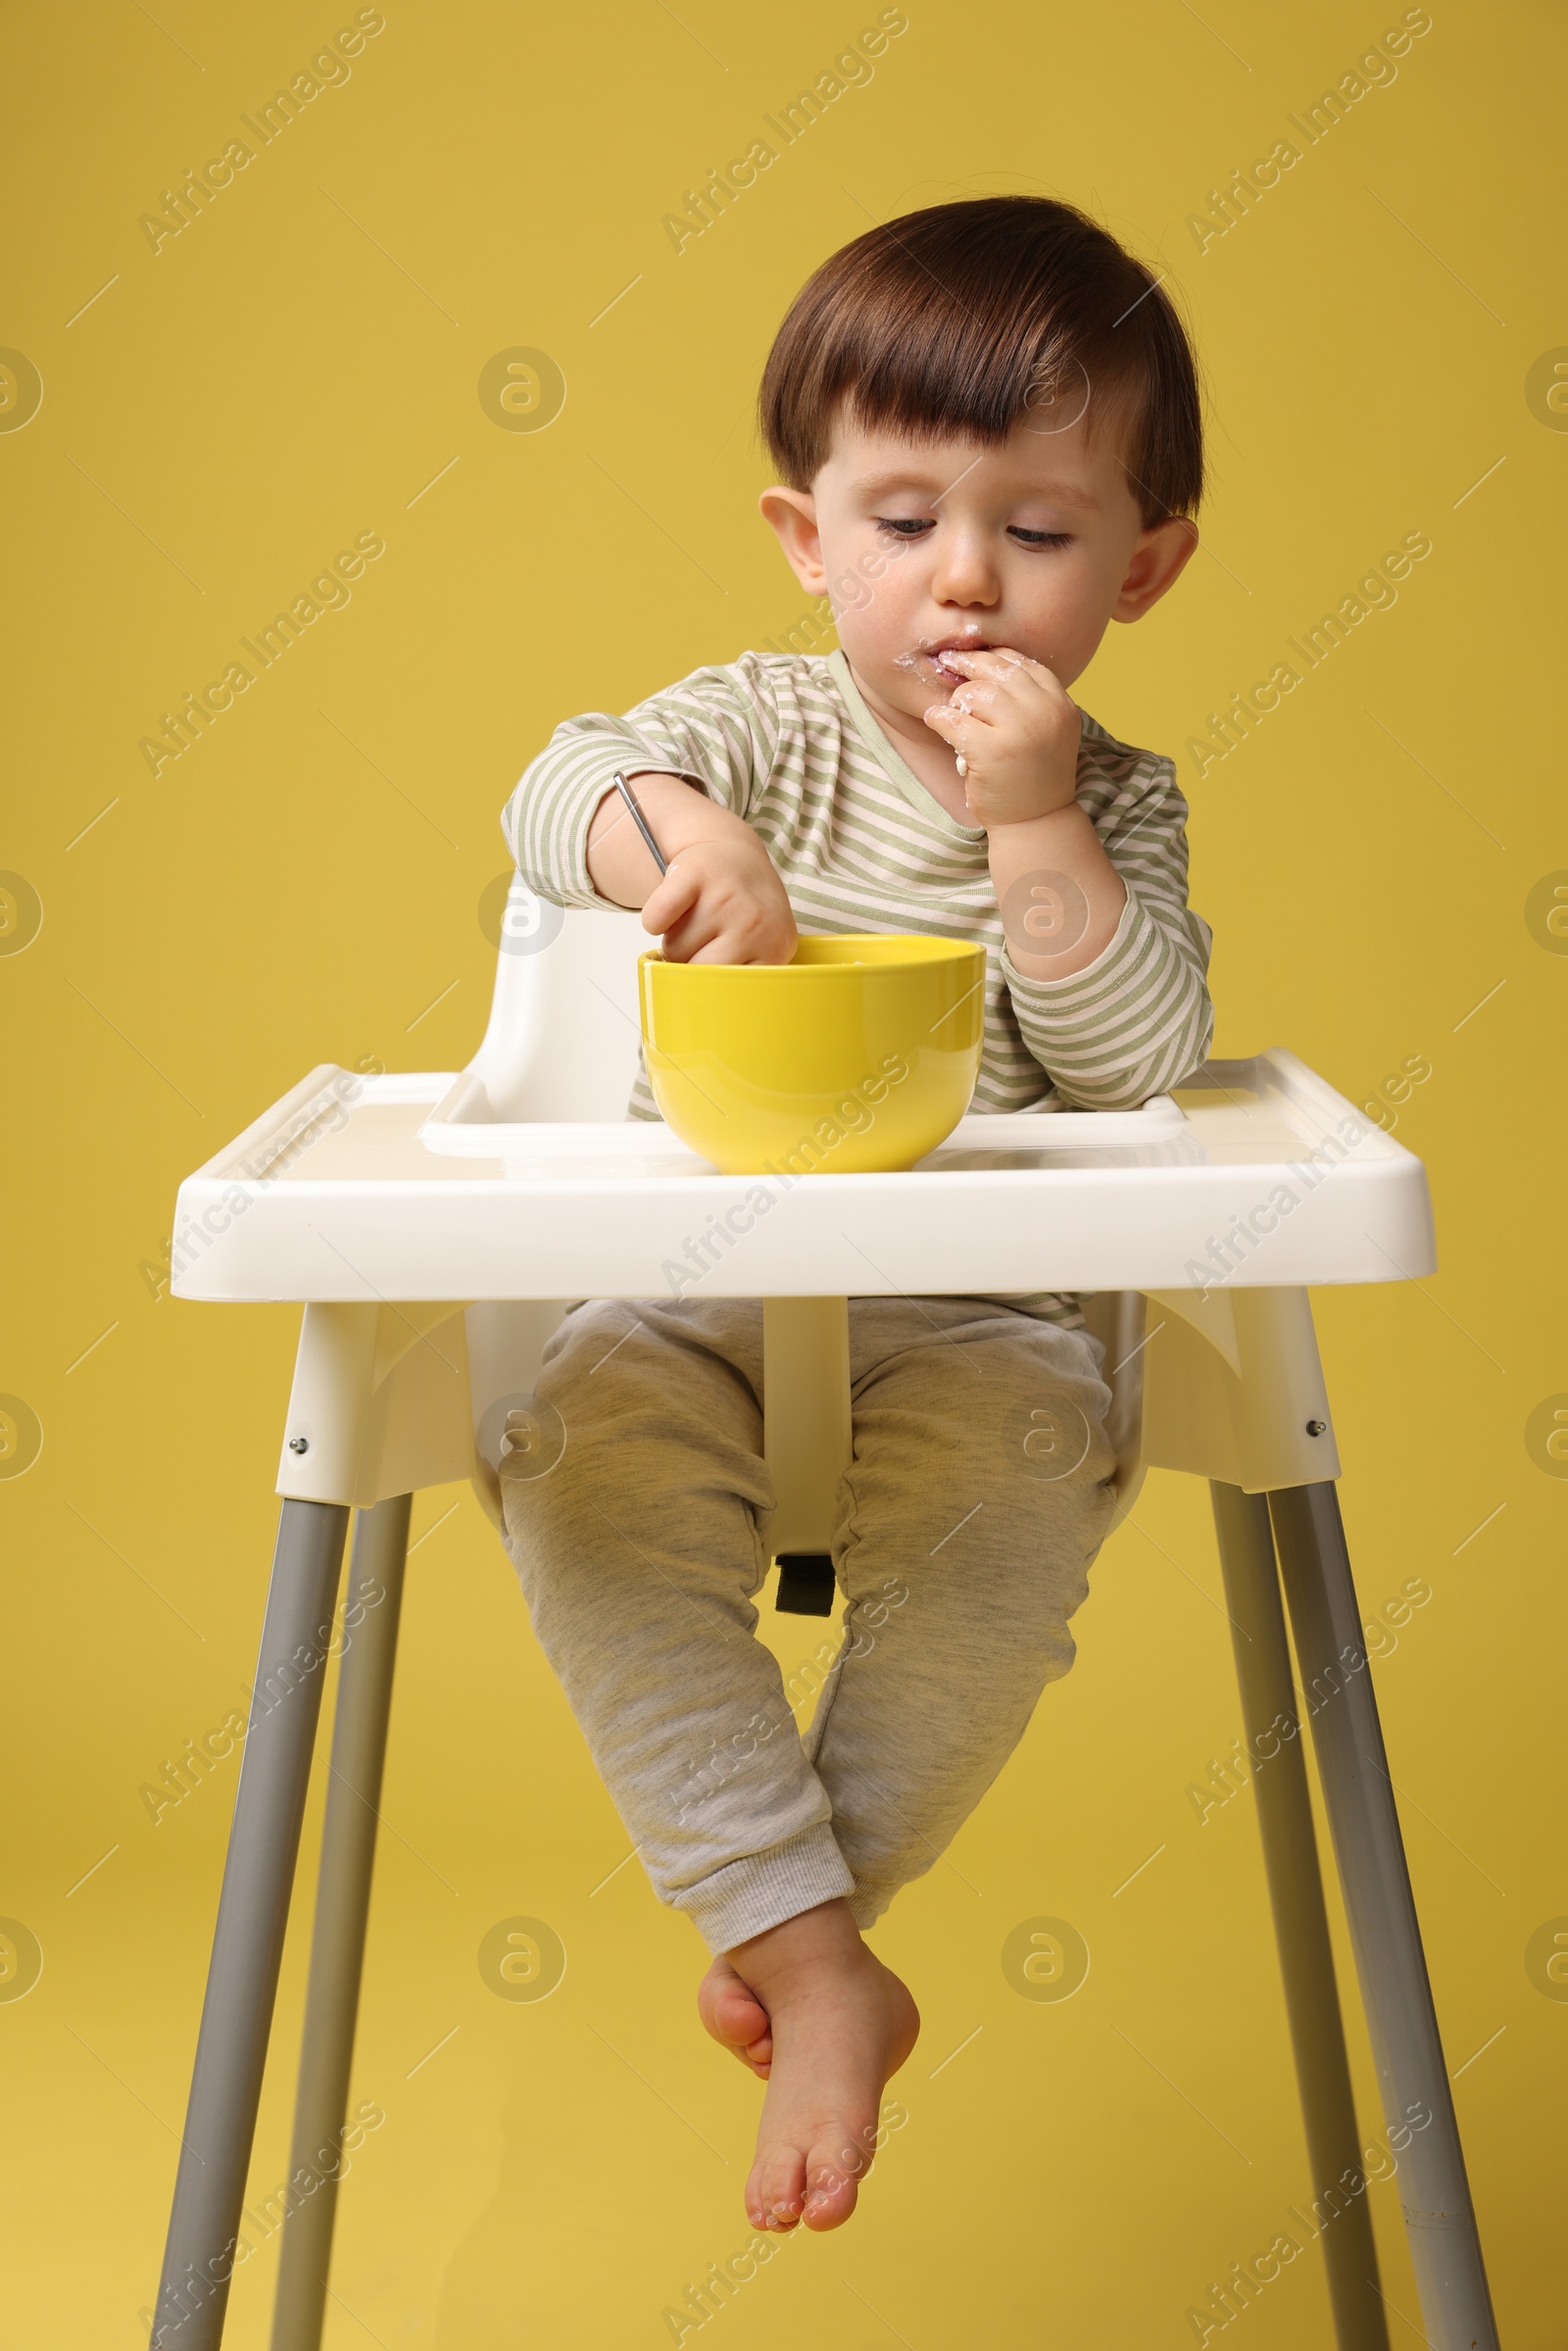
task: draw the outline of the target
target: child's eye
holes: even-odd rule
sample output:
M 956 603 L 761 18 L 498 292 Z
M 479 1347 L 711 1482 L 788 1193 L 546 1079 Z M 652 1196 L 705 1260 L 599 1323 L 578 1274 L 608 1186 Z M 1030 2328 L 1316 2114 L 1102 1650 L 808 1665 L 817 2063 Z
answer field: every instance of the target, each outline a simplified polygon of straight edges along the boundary
M 1020 544 L 1030 547 L 1061 548 L 1071 544 L 1072 534 L 1061 532 L 1049 532 L 1029 530 L 1019 526 L 1009 526 L 1008 535 Z
M 906 539 L 912 539 L 925 534 L 936 526 L 933 519 L 874 517 L 878 531 Z

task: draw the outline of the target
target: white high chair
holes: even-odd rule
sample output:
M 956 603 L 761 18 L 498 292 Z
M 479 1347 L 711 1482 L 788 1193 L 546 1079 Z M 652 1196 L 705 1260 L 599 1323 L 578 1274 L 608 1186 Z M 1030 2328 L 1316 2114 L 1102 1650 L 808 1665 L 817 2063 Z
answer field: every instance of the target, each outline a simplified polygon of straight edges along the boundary
M 777 1181 L 718 1175 L 663 1128 L 623 1121 L 637 1052 L 635 958 L 649 944 L 637 916 L 543 908 L 517 881 L 508 901 L 491 1023 L 466 1073 L 370 1078 L 321 1066 L 180 1188 L 173 1292 L 192 1299 L 301 1299 L 306 1307 L 277 1480 L 282 1507 L 151 2349 L 215 2351 L 222 2331 L 349 1517 L 358 1508 L 289 2175 L 337 2146 L 345 2119 L 412 1493 L 466 1477 L 499 1525 L 498 1470 L 509 1408 L 528 1412 L 542 1347 L 570 1298 L 668 1296 L 670 1262 L 703 1263 L 691 1240 L 721 1223 L 730 1240 L 687 1295 L 763 1298 L 765 1454 L 775 1487 L 781 1605 L 827 1612 L 834 1489 L 851 1447 L 846 1298 L 852 1295 L 1093 1291 L 1090 1320 L 1103 1342 L 1122 1515 L 1151 1464 L 1209 1479 L 1316 2200 L 1334 2195 L 1322 2240 L 1340 2351 L 1389 2351 L 1369 2215 L 1350 2087 L 1280 1590 L 1283 1575 L 1388 2129 L 1392 2131 L 1425 2329 L 1433 2351 L 1496 2351 L 1494 2320 L 1337 1502 L 1338 1463 L 1305 1286 L 1418 1276 L 1435 1264 L 1425 1179 L 1419 1163 L 1286 1053 L 1209 1064 L 1182 1093 L 1129 1113 L 970 1117 L 914 1172 Z M 285 2221 L 272 2351 L 317 2351 L 337 2195 L 329 2177 Z M 353 1594 L 379 1585 L 385 1599 L 355 1617 Z

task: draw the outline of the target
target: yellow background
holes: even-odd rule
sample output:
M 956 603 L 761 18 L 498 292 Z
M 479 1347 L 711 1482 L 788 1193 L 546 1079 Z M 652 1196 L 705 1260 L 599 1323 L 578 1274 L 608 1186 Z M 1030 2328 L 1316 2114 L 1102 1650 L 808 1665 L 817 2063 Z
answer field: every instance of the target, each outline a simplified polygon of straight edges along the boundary
M 877 68 L 678 257 L 661 221 L 877 14 L 814 0 L 779 13 L 699 0 L 561 10 L 387 3 L 385 30 L 185 231 L 153 253 L 137 220 L 348 20 L 296 0 L 245 12 L 167 0 L 10 18 L 4 165 L 14 256 L 0 336 L 42 372 L 42 409 L 0 446 L 11 509 L 5 824 L 0 858 L 42 896 L 42 932 L 0 965 L 14 1156 L 1 1384 L 40 1416 L 42 1456 L 0 1494 L 8 1566 L 8 1845 L 0 1906 L 41 1940 L 43 1979 L 0 2019 L 8 2075 L 6 2340 L 129 2351 L 154 2292 L 233 1787 L 232 1766 L 153 1827 L 137 1788 L 240 1700 L 262 1613 L 295 1312 L 184 1306 L 149 1290 L 179 1181 L 319 1059 L 452 1070 L 478 1042 L 493 961 L 475 906 L 504 862 L 497 811 L 557 718 L 633 698 L 791 626 L 802 601 L 755 512 L 754 390 L 772 329 L 809 269 L 871 221 L 946 197 L 1022 187 L 1074 199 L 1166 270 L 1194 325 L 1209 392 L 1213 484 L 1200 555 L 1167 607 L 1107 643 L 1079 696 L 1119 736 L 1174 752 L 1410 529 L 1434 543 L 1401 591 L 1191 795 L 1195 904 L 1214 924 L 1220 1052 L 1287 1044 L 1359 1101 L 1411 1055 L 1431 1061 L 1396 1127 L 1431 1168 L 1443 1257 L 1437 1278 L 1317 1300 L 1365 1612 L 1419 1574 L 1433 1590 L 1376 1674 L 1503 2337 L 1513 2351 L 1560 2342 L 1558 2104 L 1568 2011 L 1526 1973 L 1530 1935 L 1568 1909 L 1559 1813 L 1562 1488 L 1526 1451 L 1529 1413 L 1564 1388 L 1556 1042 L 1566 965 L 1525 919 L 1533 885 L 1567 865 L 1548 591 L 1564 441 L 1525 397 L 1531 366 L 1568 339 L 1546 230 L 1560 216 L 1561 16 L 1434 0 L 1432 31 L 1228 234 L 1200 253 L 1187 221 L 1399 15 L 1339 0 L 1298 16 L 1242 2 L 909 13 Z M 898 2132 L 850 2230 L 791 2248 L 712 2324 L 731 2346 L 1179 2345 L 1210 2282 L 1265 2247 L 1308 2185 L 1250 1793 L 1200 1823 L 1187 1793 L 1239 1729 L 1205 1494 L 1160 1476 L 1099 1565 L 1072 1679 L 1052 1692 L 1002 1785 L 878 1935 L 926 2016 Z M 662 2309 L 738 2247 L 757 2090 L 695 2028 L 696 1938 L 621 1861 L 627 1843 L 530 1637 L 512 1572 L 468 1494 L 419 1496 L 354 2093 L 385 2107 L 345 2186 L 327 2342 L 453 2350 L 667 2342 Z M 364 529 L 387 543 L 353 594 L 156 781 L 137 741 Z M 564 1984 L 539 2006 L 492 1999 L 474 1965 L 481 1935 L 514 1913 L 544 1918 L 570 1954 Z M 1004 1937 L 1039 1913 L 1072 1921 L 1094 1957 L 1075 1999 L 1025 2002 L 1001 1973 Z M 486 361 L 516 345 L 551 355 L 568 394 L 548 431 L 501 431 L 476 393 Z M 305 1953 L 296 1916 L 251 2184 L 263 2196 L 282 2178 Z M 1231 2333 L 1280 2351 L 1329 2339 L 1316 2257 L 1298 2260 Z M 1396 2344 L 1417 2341 L 1395 2186 L 1371 2190 Z M 264 2343 L 275 2237 L 237 2276 L 229 2340 Z M 1379 2120 L 1361 2024 L 1347 1978 L 1364 2136 Z M 820 1629 L 786 1619 L 772 1637 L 792 1664 Z

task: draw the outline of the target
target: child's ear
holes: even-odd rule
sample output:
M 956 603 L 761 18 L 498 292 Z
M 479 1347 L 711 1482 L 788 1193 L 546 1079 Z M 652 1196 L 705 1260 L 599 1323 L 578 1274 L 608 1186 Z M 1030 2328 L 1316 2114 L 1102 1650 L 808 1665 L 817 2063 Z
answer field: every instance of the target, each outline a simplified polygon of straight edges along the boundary
M 1185 517 L 1171 517 L 1143 531 L 1136 544 L 1111 618 L 1127 623 L 1138 619 L 1168 591 L 1187 564 L 1198 544 L 1197 524 Z
M 786 558 L 804 589 L 814 598 L 825 594 L 826 578 L 812 495 L 776 484 L 760 495 L 760 510 L 777 535 Z

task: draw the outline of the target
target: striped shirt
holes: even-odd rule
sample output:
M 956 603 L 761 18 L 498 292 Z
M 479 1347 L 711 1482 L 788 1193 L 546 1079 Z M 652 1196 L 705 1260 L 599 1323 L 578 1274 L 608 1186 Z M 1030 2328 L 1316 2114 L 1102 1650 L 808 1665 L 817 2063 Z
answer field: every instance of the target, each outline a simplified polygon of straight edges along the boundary
M 564 722 L 525 771 L 502 818 L 508 844 L 524 878 L 544 899 L 568 906 L 605 906 L 587 874 L 589 823 L 615 771 L 663 770 L 685 775 L 758 831 L 779 871 L 803 934 L 919 933 L 980 944 L 988 956 L 984 1044 L 972 1110 L 1129 1108 L 1176 1085 L 1204 1060 L 1213 1023 L 1206 983 L 1210 931 L 1187 906 L 1186 807 L 1170 759 L 1121 743 L 1084 714 L 1075 794 L 1128 892 L 1114 937 L 1089 966 L 1060 980 L 1024 977 L 1009 958 L 982 828 L 961 824 L 934 799 L 880 729 L 858 693 L 842 651 L 826 657 L 748 654 L 729 665 L 704 667 L 618 717 L 594 711 Z M 639 1075 L 630 1115 L 658 1116 L 645 1077 Z M 1035 1309 L 1066 1323 L 1081 1319 L 1061 1301 L 1040 1299 Z

